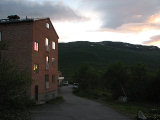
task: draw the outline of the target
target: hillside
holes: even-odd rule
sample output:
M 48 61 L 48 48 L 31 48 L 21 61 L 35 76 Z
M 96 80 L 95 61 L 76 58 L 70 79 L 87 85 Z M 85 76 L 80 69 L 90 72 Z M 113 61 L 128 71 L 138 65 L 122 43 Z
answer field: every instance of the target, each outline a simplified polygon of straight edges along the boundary
M 160 68 L 160 48 L 153 46 L 147 46 L 128 44 L 130 43 L 114 42 L 105 41 L 103 42 L 89 42 L 85 41 L 87 42 L 77 42 L 63 43 L 59 43 L 59 71 L 62 71 L 63 75 L 64 75 L 65 79 L 70 79 L 76 69 L 78 69 L 80 65 L 84 63 L 88 63 L 92 65 L 98 69 L 104 71 L 108 64 L 116 62 L 122 62 L 128 64 L 134 64 L 140 62 L 145 64 L 153 70 Z

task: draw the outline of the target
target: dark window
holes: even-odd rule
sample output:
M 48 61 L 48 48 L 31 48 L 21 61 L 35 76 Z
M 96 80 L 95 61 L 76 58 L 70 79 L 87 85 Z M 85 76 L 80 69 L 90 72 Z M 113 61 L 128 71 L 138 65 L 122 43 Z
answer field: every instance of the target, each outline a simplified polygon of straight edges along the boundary
M 38 101 L 38 85 L 35 85 L 35 100 Z
M 52 75 L 52 83 L 56 82 L 55 81 L 55 75 Z
M 54 67 L 55 62 L 55 58 L 52 58 L 52 64 Z

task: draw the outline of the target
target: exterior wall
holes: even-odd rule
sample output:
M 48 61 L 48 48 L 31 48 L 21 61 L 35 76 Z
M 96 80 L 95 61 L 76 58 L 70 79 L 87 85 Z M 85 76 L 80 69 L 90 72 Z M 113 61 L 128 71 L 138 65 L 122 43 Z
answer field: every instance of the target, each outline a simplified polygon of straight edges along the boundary
M 32 38 L 33 34 L 32 36 L 33 25 L 31 21 L 30 23 L 23 23 L 5 24 L 0 24 L 0 32 L 2 32 L 2 41 L 5 41 L 7 44 L 9 49 L 1 51 L 2 56 L 2 60 L 4 58 L 8 60 L 18 68 L 18 70 L 24 70 L 30 73 L 31 73 L 31 55 L 32 49 L 31 51 Z
M 38 99 L 39 101 L 43 101 L 48 100 L 52 98 L 57 94 L 56 92 L 58 88 L 57 84 L 58 84 L 58 45 L 58 37 L 49 19 L 41 19 L 43 20 L 38 20 L 34 22 L 33 29 L 33 33 L 32 52 L 32 77 L 34 80 L 34 81 L 31 88 L 31 95 L 33 99 L 35 96 L 35 85 L 38 85 L 38 94 L 39 92 Z M 46 88 L 45 77 L 45 75 L 49 75 L 49 88 Z M 46 70 L 46 64 L 45 60 L 46 56 L 49 56 L 49 70 Z M 33 69 L 34 64 L 38 64 L 39 66 L 39 72 L 37 73 L 34 72 Z M 49 51 L 46 51 L 45 40 L 45 38 L 48 38 L 49 42 Z M 34 51 L 34 42 L 38 42 L 39 46 L 39 48 L 38 52 L 36 51 Z M 56 49 L 54 50 L 52 50 L 52 41 L 54 41 L 56 45 Z M 52 66 L 52 58 L 55 58 L 55 62 L 54 66 Z M 53 83 L 52 81 L 52 75 L 55 75 L 55 79 Z M 49 29 L 46 28 L 46 23 L 49 23 Z
M 30 92 L 31 98 L 36 98 L 35 95 L 35 86 L 38 85 L 38 101 L 45 101 L 53 98 L 57 95 L 58 83 L 58 37 L 56 32 L 49 18 L 47 19 L 41 19 L 30 22 L 13 23 L 1 24 L 0 25 L 0 31 L 2 34 L 2 41 L 6 41 L 8 44 L 8 50 L 6 50 L 0 51 L 2 55 L 2 59 L 3 58 L 7 59 L 17 66 L 18 70 L 25 70 L 31 75 L 33 80 L 34 80 L 31 86 Z M 49 53 L 46 49 L 45 42 L 45 38 L 48 38 L 50 47 Z M 45 77 L 46 74 L 50 75 L 49 76 L 49 88 L 46 88 Z M 49 56 L 49 70 L 46 70 L 46 66 L 45 59 L 46 56 Z M 39 64 L 39 72 L 37 73 L 33 71 L 33 68 L 34 64 Z M 34 51 L 34 42 L 38 42 L 39 44 L 39 51 Z M 56 49 L 54 50 L 51 49 L 52 45 L 52 41 L 54 41 L 56 45 Z M 55 58 L 55 62 L 54 66 L 52 66 L 52 58 Z M 46 27 L 46 23 L 49 23 L 50 27 L 48 30 Z M 52 82 L 52 75 L 56 76 L 54 82 Z

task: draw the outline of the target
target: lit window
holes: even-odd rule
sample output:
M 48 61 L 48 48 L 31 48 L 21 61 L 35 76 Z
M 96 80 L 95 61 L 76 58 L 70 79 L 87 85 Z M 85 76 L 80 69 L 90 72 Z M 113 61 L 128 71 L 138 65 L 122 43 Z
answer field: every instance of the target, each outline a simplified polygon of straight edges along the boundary
M 49 75 L 45 75 L 45 83 L 47 90 L 49 87 Z
M 46 70 L 49 70 L 49 58 L 50 57 L 46 56 Z
M 47 37 L 45 40 L 46 51 L 50 52 L 49 51 L 49 41 Z
M 49 45 L 49 41 L 47 37 L 45 40 L 45 45 L 48 46 Z
M 34 64 L 33 69 L 33 71 L 37 73 L 38 71 L 39 73 L 39 65 L 38 64 Z
M 55 62 L 55 58 L 52 58 L 52 64 L 54 67 Z
M 2 40 L 1 35 L 1 31 L 0 34 L 0 42 Z
M 46 56 L 46 62 L 49 63 L 49 58 L 50 57 Z
M 52 42 L 52 49 L 55 49 L 55 42 Z
M 38 42 L 34 42 L 34 50 L 37 51 L 38 51 Z
M 49 28 L 49 23 L 46 23 L 46 28 L 50 29 Z

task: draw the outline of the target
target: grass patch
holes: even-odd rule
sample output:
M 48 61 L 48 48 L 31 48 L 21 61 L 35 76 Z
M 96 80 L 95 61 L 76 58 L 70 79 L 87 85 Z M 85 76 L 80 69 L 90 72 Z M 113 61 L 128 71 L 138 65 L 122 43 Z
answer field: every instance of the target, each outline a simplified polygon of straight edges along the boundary
M 134 103 L 130 102 L 126 103 L 120 103 L 116 101 L 111 101 L 113 102 L 109 101 L 110 102 L 106 101 L 105 100 L 105 104 L 110 107 L 123 114 L 133 119 L 136 119 L 137 114 L 140 109 L 143 113 L 148 113 L 148 111 L 153 107 L 151 106 L 140 103 Z
M 64 100 L 62 96 L 60 96 L 56 97 L 56 98 L 49 101 L 46 103 L 53 104 L 59 104 L 64 102 Z

